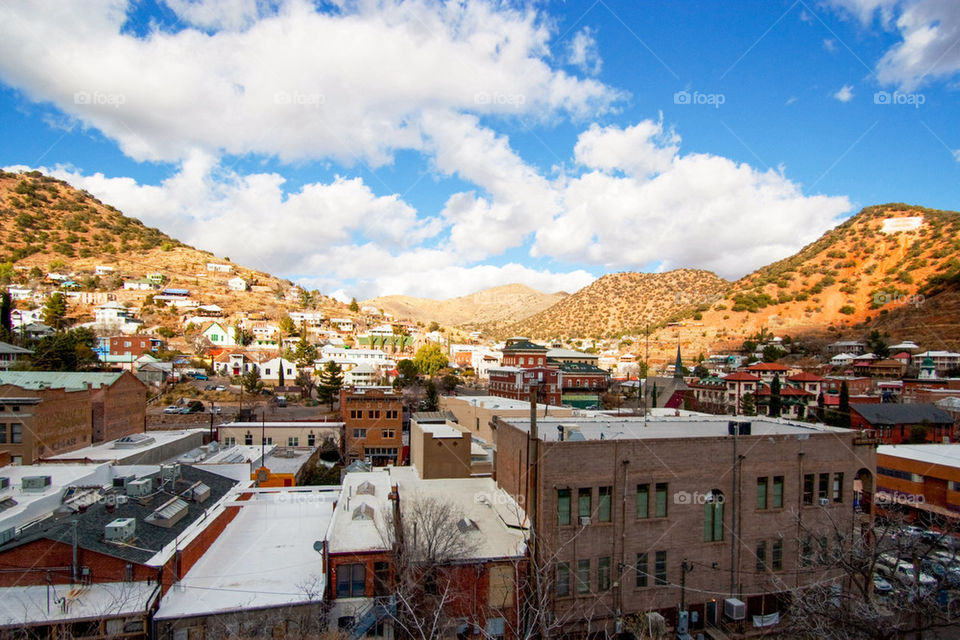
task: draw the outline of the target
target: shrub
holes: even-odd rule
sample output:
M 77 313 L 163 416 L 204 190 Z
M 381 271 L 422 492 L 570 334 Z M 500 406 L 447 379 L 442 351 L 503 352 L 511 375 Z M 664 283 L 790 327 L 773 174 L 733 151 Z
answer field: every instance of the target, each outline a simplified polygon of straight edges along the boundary
M 851 315 L 855 313 L 855 307 L 848 305 L 843 305 L 839 310 L 840 313 L 847 315 Z

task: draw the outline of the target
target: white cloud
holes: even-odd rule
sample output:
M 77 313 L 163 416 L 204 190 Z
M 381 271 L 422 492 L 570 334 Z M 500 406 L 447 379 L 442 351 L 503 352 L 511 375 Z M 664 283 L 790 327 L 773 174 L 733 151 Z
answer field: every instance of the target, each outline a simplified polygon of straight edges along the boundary
M 959 149 L 952 151 L 952 154 L 957 162 L 960 162 L 960 149 Z
M 836 49 L 836 42 L 832 39 L 823 39 L 823 45 L 824 49 L 829 52 L 834 52 Z
M 888 49 L 876 66 L 876 71 L 879 81 L 886 85 L 897 85 L 900 89 L 908 91 L 937 80 L 951 80 L 960 72 L 960 48 L 956 45 L 960 37 L 960 4 L 954 0 L 831 0 L 833 5 L 856 16 L 865 25 L 871 25 L 875 15 L 879 15 L 882 27 L 899 33 L 901 41 Z
M 585 73 L 595 75 L 599 73 L 602 67 L 602 61 L 594 34 L 594 30 L 588 27 L 584 27 L 571 39 L 568 45 L 568 55 L 567 60 L 569 64 L 579 67 Z
M 608 127 L 602 128 L 595 124 L 591 125 L 588 131 L 581 133 L 573 151 L 577 162 L 588 167 L 605 171 L 622 170 L 631 176 L 640 177 L 661 173 L 669 169 L 678 150 L 679 138 L 673 131 L 663 132 L 662 115 L 659 122 L 647 120 L 628 128 Z
M 854 96 L 853 89 L 853 85 L 845 85 L 842 87 L 831 96 L 840 102 L 845 103 L 850 102 Z
M 187 25 L 226 29 L 210 33 L 191 27 L 174 32 L 155 30 L 142 39 L 124 30 L 129 4 L 116 0 L 64 4 L 58 0 L 37 0 L 6 5 L 0 25 L 0 79 L 24 92 L 35 102 L 49 102 L 118 143 L 125 154 L 137 160 L 181 161 L 199 148 L 210 155 L 259 153 L 287 160 L 332 158 L 345 165 L 389 163 L 395 150 L 423 148 L 420 114 L 425 110 L 547 118 L 561 112 L 581 115 L 603 113 L 622 94 L 594 80 L 577 78 L 549 66 L 551 31 L 536 12 L 478 0 L 444 3 L 419 0 L 345 3 L 323 14 L 305 0 L 285 0 L 275 9 L 241 0 L 229 3 L 175 1 L 169 4 Z
M 590 139 L 591 157 L 603 157 L 603 171 L 591 171 L 556 184 L 562 195 L 563 213 L 537 232 L 532 254 L 620 269 L 659 263 L 662 268 L 696 267 L 710 269 L 727 278 L 737 278 L 762 265 L 789 255 L 836 223 L 838 217 L 852 210 L 846 197 L 806 196 L 798 186 L 776 171 L 763 172 L 725 158 L 706 154 L 680 155 L 677 135 L 657 143 L 662 126 L 649 121 L 628 129 L 606 128 L 600 137 L 594 129 L 582 133 L 578 144 Z M 654 177 L 632 169 L 636 160 L 631 150 L 642 145 L 637 139 L 637 130 L 649 131 L 648 142 L 669 152 L 672 157 Z M 617 176 L 610 170 L 620 168 L 627 175 Z

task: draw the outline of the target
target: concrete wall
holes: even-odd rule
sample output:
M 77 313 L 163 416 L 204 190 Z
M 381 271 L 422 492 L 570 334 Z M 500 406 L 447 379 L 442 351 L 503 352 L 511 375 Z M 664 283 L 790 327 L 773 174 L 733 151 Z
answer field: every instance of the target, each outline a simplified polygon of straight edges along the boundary
M 438 437 L 429 431 L 430 424 L 422 426 L 411 419 L 410 440 L 411 463 L 419 470 L 422 479 L 448 478 L 465 478 L 471 476 L 471 434 L 459 429 L 456 424 L 449 422 L 444 426 L 460 431 L 459 437 Z

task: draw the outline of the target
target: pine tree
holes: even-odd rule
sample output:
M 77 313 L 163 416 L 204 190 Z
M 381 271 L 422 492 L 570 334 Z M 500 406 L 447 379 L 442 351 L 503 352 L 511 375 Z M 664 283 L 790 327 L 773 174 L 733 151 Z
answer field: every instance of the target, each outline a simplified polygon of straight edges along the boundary
M 318 387 L 318 396 L 321 401 L 329 403 L 330 409 L 333 412 L 334 403 L 338 396 L 343 384 L 342 367 L 332 360 L 327 362 L 320 376 Z
M 67 302 L 65 297 L 61 292 L 56 292 L 48 298 L 43 308 L 43 314 L 44 322 L 55 330 L 60 331 L 63 327 L 67 311 Z
M 779 417 L 782 411 L 781 390 L 781 384 L 778 373 L 774 375 L 770 388 L 771 393 L 770 396 L 769 415 L 772 417 Z
M 0 340 L 8 342 L 11 342 L 13 338 L 12 313 L 12 300 L 9 292 L 0 293 Z
M 849 391 L 846 381 L 843 381 L 840 388 L 838 410 L 840 417 L 840 426 L 848 428 L 850 427 L 850 414 Z

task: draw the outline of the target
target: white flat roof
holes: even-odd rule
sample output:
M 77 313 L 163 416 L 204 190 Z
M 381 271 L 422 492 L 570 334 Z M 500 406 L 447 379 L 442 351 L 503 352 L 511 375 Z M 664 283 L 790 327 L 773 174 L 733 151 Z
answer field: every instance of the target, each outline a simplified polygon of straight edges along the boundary
M 308 447 L 280 447 L 267 455 L 263 465 L 270 469 L 274 473 L 288 473 L 295 474 L 301 470 L 316 450 L 316 446 L 312 448 Z M 286 453 L 291 451 L 293 455 Z
M 433 438 L 461 438 L 464 432 L 448 423 L 444 424 L 427 424 L 418 425 L 424 432 L 431 434 Z
M 882 445 L 877 448 L 877 455 L 884 455 L 926 463 L 960 468 L 960 444 L 902 444 L 898 445 Z
M 135 447 L 117 447 L 115 440 L 91 446 L 50 457 L 49 460 L 88 460 L 108 462 L 112 461 L 120 463 L 129 458 L 138 456 L 144 452 L 164 446 L 195 435 L 207 433 L 208 429 L 187 429 L 189 430 L 165 431 L 152 431 L 141 434 L 153 438 L 153 442 Z
M 7 587 L 0 588 L 0 626 L 20 626 L 32 624 L 43 624 L 74 620 L 93 619 L 143 614 L 158 594 L 157 583 L 137 582 L 116 582 L 85 585 L 72 585 L 66 584 L 54 585 L 49 591 L 47 585 Z M 65 610 L 53 600 L 61 597 L 66 599 Z
M 807 423 L 790 422 L 786 420 L 752 417 L 717 416 L 706 414 L 694 416 L 667 417 L 657 416 L 651 418 L 645 423 L 642 417 L 628 417 L 620 418 L 608 416 L 601 417 L 537 418 L 539 440 L 553 442 L 559 442 L 559 426 L 578 429 L 582 440 L 601 440 L 662 439 L 700 437 L 727 437 L 729 420 L 746 421 L 752 424 L 751 435 L 756 436 L 785 435 L 807 435 L 819 433 L 850 433 L 851 430 Z M 523 431 L 529 431 L 530 423 L 528 419 L 518 418 L 505 418 L 504 421 Z
M 528 401 L 518 400 L 496 396 L 458 396 L 449 399 L 465 402 L 470 405 L 485 409 L 504 410 L 523 410 L 529 412 L 530 404 Z M 548 406 L 559 409 L 564 407 L 559 407 L 552 405 Z M 538 403 L 538 407 L 547 406 Z
M 9 479 L 9 487 L 0 491 L 0 500 L 12 499 L 17 504 L 0 512 L 0 530 L 5 530 L 10 527 L 20 527 L 49 513 L 61 505 L 61 496 L 64 488 L 68 486 L 101 486 L 112 482 L 111 465 L 106 463 L 98 464 L 49 464 L 16 466 L 12 465 L 0 468 L 0 476 Z M 43 491 L 22 491 L 22 478 L 33 476 L 51 476 L 51 484 Z
M 292 421 L 282 422 L 229 422 L 218 425 L 218 428 L 249 428 L 252 432 L 254 429 L 267 428 L 334 428 L 338 429 L 345 424 L 342 422 L 296 422 Z
M 389 474 L 383 471 L 347 473 L 343 480 L 340 497 L 333 515 L 327 535 L 329 553 L 345 553 L 387 549 L 388 542 L 385 536 L 386 522 L 384 515 L 388 509 L 392 509 L 392 504 L 387 498 L 391 488 L 392 480 Z M 373 508 L 373 520 L 354 519 L 354 510 L 364 505 Z M 368 481 L 374 488 L 373 495 L 357 493 L 359 486 Z
M 273 444 L 261 445 L 244 445 L 239 444 L 225 447 L 215 453 L 203 459 L 200 464 L 219 464 L 241 462 L 256 462 L 260 461 L 262 452 L 268 454 L 277 446 Z
M 314 549 L 314 544 L 322 539 L 332 517 L 334 501 L 338 498 L 337 486 L 321 491 L 299 487 L 269 493 L 257 492 L 248 500 L 230 503 L 241 506 L 239 513 L 180 582 L 180 586 L 171 588 L 163 598 L 155 618 L 164 619 L 213 614 L 238 610 L 274 607 L 321 601 L 324 593 L 326 572 L 322 554 Z

